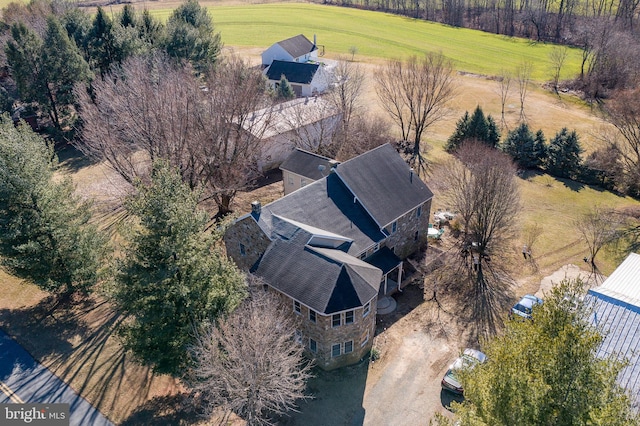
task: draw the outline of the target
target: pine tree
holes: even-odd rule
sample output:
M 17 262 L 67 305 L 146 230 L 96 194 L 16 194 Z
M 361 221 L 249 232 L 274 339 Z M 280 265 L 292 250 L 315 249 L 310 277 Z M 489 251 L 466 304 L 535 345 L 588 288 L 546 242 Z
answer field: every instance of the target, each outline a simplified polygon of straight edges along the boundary
M 548 172 L 553 175 L 566 178 L 575 178 L 580 172 L 582 161 L 580 156 L 583 151 L 577 135 L 575 131 L 569 132 L 567 128 L 563 128 L 550 142 L 548 149 L 548 154 L 546 166 Z
M 445 150 L 448 152 L 452 152 L 456 150 L 461 145 L 465 138 L 468 132 L 469 127 L 470 117 L 468 111 L 465 111 L 464 115 L 460 118 L 456 124 L 456 128 L 453 134 L 449 138 L 446 145 Z
M 486 117 L 479 105 L 470 117 L 467 111 L 462 118 L 457 123 L 455 132 L 448 140 L 445 149 L 449 152 L 454 152 L 465 140 L 475 140 L 480 141 L 494 148 L 498 146 L 500 138 L 500 134 L 494 119 L 490 115 Z
M 509 132 L 503 144 L 502 150 L 510 155 L 518 165 L 520 167 L 526 169 L 531 169 L 539 167 L 543 164 L 545 148 L 544 145 L 544 136 L 540 130 L 534 137 L 526 123 L 521 123 L 517 128 Z
M 194 341 L 193 331 L 201 325 L 214 322 L 216 317 L 235 308 L 244 296 L 244 279 L 237 269 L 220 251 L 215 244 L 218 237 L 204 232 L 208 217 L 207 213 L 197 207 L 198 198 L 181 179 L 178 172 L 163 161 L 154 164 L 150 185 L 136 182 L 137 193 L 126 202 L 127 212 L 137 220 L 127 227 L 125 257 L 119 262 L 114 299 L 121 311 L 132 318 L 120 330 L 126 347 L 144 364 L 151 365 L 158 372 L 179 375 L 188 363 L 187 350 Z
M 282 75 L 277 88 L 276 95 L 277 98 L 283 100 L 287 100 L 295 98 L 295 94 L 291 86 L 288 81 L 284 75 Z
M 32 281 L 43 289 L 65 295 L 76 291 L 87 292 L 98 281 L 106 251 L 106 240 L 90 222 L 90 204 L 81 200 L 74 192 L 74 188 L 70 178 L 54 179 L 53 174 L 57 164 L 52 147 L 26 126 L 15 128 L 11 119 L 4 115 L 0 120 L 0 258 L 4 267 L 15 275 Z
M 94 69 L 102 75 L 104 75 L 109 71 L 112 64 L 115 63 L 115 49 L 112 31 L 113 23 L 102 7 L 98 7 L 96 14 L 93 21 L 91 29 L 88 36 L 88 48 L 91 64 Z
M 198 72 L 206 72 L 216 63 L 222 47 L 220 34 L 215 32 L 212 20 L 206 8 L 201 7 L 197 0 L 188 0 L 177 8 L 169 18 L 166 27 L 167 32 L 164 46 L 166 51 L 171 57 L 189 61 Z

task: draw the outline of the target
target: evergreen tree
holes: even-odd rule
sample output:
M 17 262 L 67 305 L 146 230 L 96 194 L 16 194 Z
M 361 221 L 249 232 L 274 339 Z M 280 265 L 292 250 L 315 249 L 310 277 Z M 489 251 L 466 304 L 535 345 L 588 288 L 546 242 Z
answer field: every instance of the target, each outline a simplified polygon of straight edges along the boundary
M 123 8 L 119 16 L 119 24 L 123 27 L 137 27 L 138 23 L 138 18 L 136 14 L 135 8 L 130 4 L 126 4 Z
M 458 121 L 453 135 L 448 140 L 445 149 L 449 152 L 454 152 L 465 140 L 478 140 L 492 147 L 497 147 L 500 139 L 500 134 L 494 119 L 489 114 L 486 118 L 482 109 L 478 106 L 470 117 L 467 111 L 462 118 Z
M 68 109 L 74 102 L 73 88 L 77 83 L 88 82 L 91 78 L 91 72 L 88 65 L 80 53 L 77 47 L 70 39 L 59 21 L 52 17 L 47 20 L 47 27 L 42 54 L 42 71 L 45 82 L 46 95 L 49 100 L 50 109 L 57 128 L 61 128 L 61 115 L 68 115 Z
M 540 167 L 546 163 L 548 154 L 547 150 L 548 150 L 545 137 L 543 132 L 540 128 L 535 134 L 534 143 L 534 157 L 540 159 L 540 162 L 535 167 Z
M 509 132 L 503 144 L 502 149 L 513 158 L 520 168 L 531 169 L 540 167 L 543 163 L 544 159 L 544 136 L 540 130 L 534 137 L 526 123 L 522 123 L 517 128 Z
M 137 181 L 135 194 L 126 203 L 126 210 L 137 220 L 129 226 L 126 233 L 128 243 L 125 249 L 126 256 L 119 263 L 114 298 L 121 311 L 132 318 L 120 329 L 126 345 L 143 364 L 152 365 L 157 372 L 179 375 L 188 363 L 188 347 L 194 343 L 193 330 L 204 323 L 213 323 L 216 317 L 235 308 L 245 295 L 243 277 L 237 269 L 220 251 L 216 244 L 217 237 L 204 232 L 208 217 L 207 213 L 197 207 L 198 198 L 181 179 L 179 173 L 163 161 L 153 165 L 151 181 L 149 186 Z
M 0 258 L 4 267 L 13 274 L 32 281 L 45 290 L 67 295 L 75 291 L 87 292 L 99 279 L 99 274 L 106 252 L 106 240 L 90 223 L 90 205 L 74 194 L 74 188 L 70 178 L 54 179 L 53 174 L 56 167 L 56 160 L 51 146 L 26 126 L 15 127 L 11 119 L 7 115 L 0 117 Z
M 114 41 L 112 31 L 113 24 L 111 19 L 102 7 L 98 7 L 96 14 L 93 20 L 92 26 L 88 36 L 88 49 L 91 66 L 103 76 L 109 71 L 112 64 L 116 62 Z
M 582 162 L 580 155 L 582 154 L 583 150 L 579 142 L 578 136 L 575 131 L 570 132 L 564 127 L 550 142 L 548 149 L 548 153 L 546 167 L 548 172 L 553 175 L 566 178 L 573 178 L 579 174 Z
M 17 23 L 12 25 L 11 30 L 11 37 L 7 42 L 5 50 L 7 57 L 7 62 L 11 69 L 21 99 L 25 102 L 35 102 L 46 103 L 47 99 L 42 96 L 45 91 L 45 82 L 43 74 L 41 56 L 43 43 L 41 38 L 33 31 L 22 23 Z
M 144 9 L 138 25 L 139 37 L 148 44 L 154 46 L 158 44 L 164 37 L 164 31 L 165 29 L 162 23 L 152 15 L 150 13 L 148 9 Z
M 164 46 L 168 54 L 172 57 L 189 61 L 198 72 L 206 72 L 214 65 L 220 53 L 222 45 L 220 34 L 215 32 L 212 20 L 206 8 L 201 7 L 197 0 L 188 0 L 172 12 L 167 22 L 166 29 L 166 38 Z
M 296 96 L 291 86 L 288 81 L 284 75 L 282 75 L 277 88 L 276 92 L 276 96 L 278 99 L 287 100 L 293 99 Z

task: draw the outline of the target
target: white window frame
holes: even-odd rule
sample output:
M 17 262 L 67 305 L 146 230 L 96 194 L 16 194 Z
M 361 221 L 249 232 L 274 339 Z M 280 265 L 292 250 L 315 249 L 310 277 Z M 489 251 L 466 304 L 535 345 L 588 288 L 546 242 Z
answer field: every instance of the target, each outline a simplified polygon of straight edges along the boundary
M 331 357 L 334 358 L 340 356 L 342 353 L 342 347 L 341 343 L 336 343 L 338 344 L 332 344 L 331 349 Z M 336 355 L 335 352 L 336 346 L 338 350 Z
M 361 344 L 361 347 L 363 347 L 368 343 L 370 336 L 370 331 L 368 328 L 366 332 L 366 336 L 363 340 Z
M 332 317 L 331 322 L 332 320 L 332 328 L 336 328 L 341 326 L 342 324 L 342 316 L 339 312 L 338 314 L 333 314 Z M 337 320 L 337 325 L 336 322 L 336 318 Z
M 294 300 L 293 303 L 293 309 L 295 313 L 301 315 L 301 306 L 300 302 Z
M 309 338 L 309 350 L 313 353 L 317 353 L 317 343 L 313 338 Z
M 308 316 L 310 321 L 314 323 L 318 322 L 317 321 L 317 314 L 315 310 L 309 309 L 309 316 Z
M 346 354 L 353 352 L 353 340 L 349 340 L 351 341 L 344 342 L 343 346 L 344 348 L 343 353 Z M 349 344 L 350 346 L 350 350 L 347 350 L 347 345 Z
M 395 234 L 397 231 L 397 221 L 393 221 L 395 222 L 392 222 L 391 227 L 391 234 Z
M 300 330 L 296 329 L 294 333 L 294 341 L 299 344 L 303 344 L 302 343 L 303 338 L 302 333 Z
M 367 302 L 363 307 L 363 318 L 365 318 L 370 312 L 370 308 L 371 302 Z
M 345 312 L 344 323 L 346 325 L 353 324 L 355 320 L 355 314 L 353 310 L 351 310 Z M 349 318 L 352 320 L 348 321 L 348 319 Z

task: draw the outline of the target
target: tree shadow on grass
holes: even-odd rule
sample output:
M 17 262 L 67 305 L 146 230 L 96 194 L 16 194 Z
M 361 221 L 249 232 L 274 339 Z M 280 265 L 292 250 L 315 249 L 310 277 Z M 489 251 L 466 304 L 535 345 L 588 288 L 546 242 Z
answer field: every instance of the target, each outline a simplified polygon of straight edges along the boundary
M 45 365 L 114 422 L 119 422 L 149 398 L 157 381 L 150 368 L 134 363 L 125 351 L 114 334 L 123 317 L 116 312 L 108 302 L 97 298 L 85 298 L 75 297 L 61 304 L 53 297 L 47 297 L 35 305 L 18 309 L 8 309 L 0 310 L 0 326 L 8 332 L 31 353 L 34 358 Z
M 83 168 L 96 164 L 98 162 L 92 160 L 72 145 L 66 145 L 63 147 L 56 150 L 59 162 L 62 167 L 72 173 L 76 173 Z
M 203 420 L 200 413 L 192 402 L 194 397 L 186 392 L 173 395 L 157 396 L 136 408 L 121 424 L 121 426 L 132 426 L 136 425 L 155 426 L 159 426 L 185 424 L 193 424 Z

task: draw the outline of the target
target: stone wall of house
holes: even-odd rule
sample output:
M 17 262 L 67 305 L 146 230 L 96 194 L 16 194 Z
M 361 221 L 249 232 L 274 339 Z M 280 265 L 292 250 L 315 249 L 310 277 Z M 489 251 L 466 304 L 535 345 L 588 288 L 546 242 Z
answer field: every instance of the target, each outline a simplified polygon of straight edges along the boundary
M 375 324 L 377 304 L 377 296 L 370 302 L 369 313 L 363 317 L 363 307 L 354 308 L 354 324 L 344 325 L 345 312 L 341 312 L 342 320 L 342 326 L 332 327 L 332 315 L 322 315 L 316 312 L 316 323 L 312 322 L 309 318 L 309 307 L 300 304 L 300 314 L 294 310 L 294 300 L 288 296 L 272 288 L 279 296 L 285 305 L 290 307 L 290 312 L 298 318 L 298 326 L 302 336 L 302 343 L 306 348 L 305 355 L 309 358 L 314 360 L 319 367 L 325 370 L 330 370 L 357 363 L 371 350 L 375 331 Z M 340 356 L 332 357 L 332 348 L 334 344 L 341 344 Z M 353 349 L 351 353 L 344 354 L 345 342 L 353 341 Z M 316 352 L 312 352 L 310 348 L 310 339 L 315 340 L 317 345 Z
M 250 269 L 265 251 L 271 242 L 269 239 L 251 216 L 248 216 L 230 226 L 225 233 L 224 238 L 227 254 L 236 264 L 241 269 L 246 270 Z M 244 249 L 244 255 L 241 251 L 241 243 Z
M 390 235 L 386 240 L 385 245 L 394 249 L 394 253 L 399 257 L 403 259 L 407 257 L 416 251 L 426 243 L 427 239 L 428 226 L 430 218 L 431 204 L 431 200 L 429 200 L 422 205 L 420 217 L 417 217 L 417 209 L 414 209 L 402 216 L 397 220 L 397 229 L 395 233 L 391 234 L 391 226 L 385 228 Z

